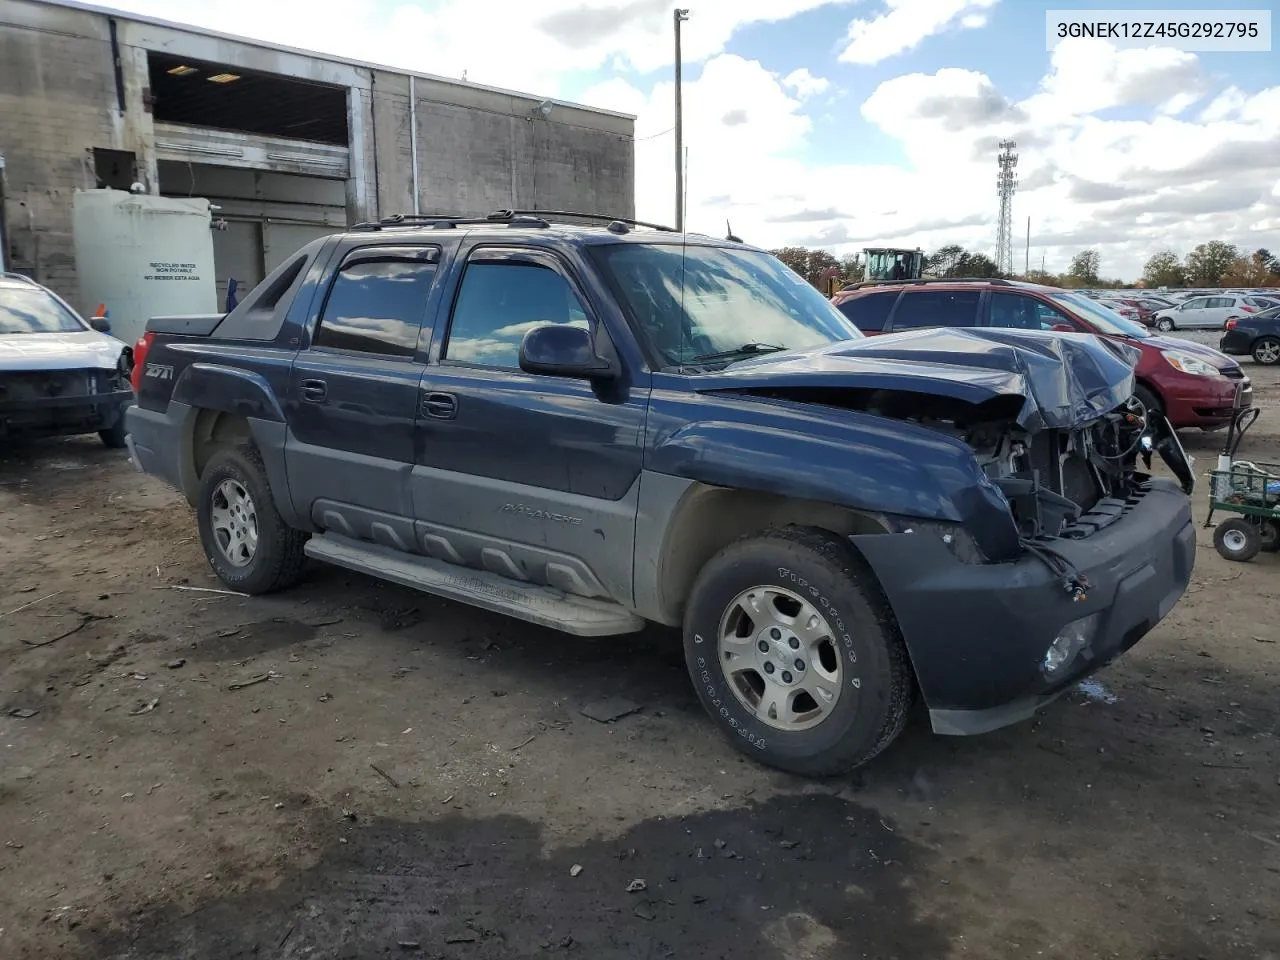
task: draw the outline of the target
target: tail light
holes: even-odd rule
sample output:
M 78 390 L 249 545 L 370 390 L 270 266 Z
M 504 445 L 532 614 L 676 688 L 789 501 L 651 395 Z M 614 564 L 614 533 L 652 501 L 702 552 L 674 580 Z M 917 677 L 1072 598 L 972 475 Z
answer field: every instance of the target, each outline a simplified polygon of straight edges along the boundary
M 154 334 L 146 331 L 135 343 L 132 350 L 133 358 L 133 367 L 130 377 L 130 381 L 135 395 L 140 393 L 140 385 L 147 354 L 154 339 Z
M 1225 326 L 1225 330 L 1232 330 L 1236 328 L 1239 319 L 1234 317 L 1227 320 Z
M 1240 309 L 1244 312 L 1248 313 L 1252 313 L 1255 309 L 1255 308 L 1249 305 L 1242 305 Z

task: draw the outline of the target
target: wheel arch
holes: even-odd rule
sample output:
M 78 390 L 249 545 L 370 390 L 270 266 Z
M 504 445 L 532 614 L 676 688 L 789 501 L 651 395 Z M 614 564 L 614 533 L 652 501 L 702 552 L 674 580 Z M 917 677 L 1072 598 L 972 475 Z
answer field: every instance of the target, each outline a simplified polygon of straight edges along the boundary
M 744 537 L 780 527 L 795 526 L 813 528 L 843 540 L 861 564 L 867 562 L 847 538 L 855 535 L 887 532 L 887 527 L 878 515 L 821 501 L 800 499 L 770 493 L 725 488 L 699 482 L 686 482 L 682 491 L 661 516 L 642 500 L 636 546 L 636 608 L 643 617 L 670 626 L 680 625 L 694 581 L 702 567 L 723 548 Z
M 202 475 L 210 459 L 218 449 L 251 444 L 258 452 L 266 469 L 268 485 L 277 511 L 285 523 L 297 528 L 311 530 L 311 525 L 299 521 L 290 496 L 283 449 L 288 430 L 282 421 L 268 420 L 206 407 L 195 409 L 185 440 L 182 461 L 182 487 L 188 503 L 195 504 Z

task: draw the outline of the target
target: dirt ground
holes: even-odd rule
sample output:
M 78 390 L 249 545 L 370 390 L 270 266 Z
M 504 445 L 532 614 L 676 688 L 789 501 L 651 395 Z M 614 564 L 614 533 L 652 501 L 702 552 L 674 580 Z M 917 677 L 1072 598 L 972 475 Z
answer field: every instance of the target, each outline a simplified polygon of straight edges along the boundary
M 592 641 L 569 638 L 333 569 L 316 569 L 298 590 L 255 600 L 176 587 L 215 588 L 186 505 L 158 482 L 134 473 L 123 456 L 88 438 L 32 444 L 0 453 L 0 950 L 2 958 L 496 958 L 558 956 L 592 958 L 1141 958 L 1147 960 L 1280 957 L 1280 626 L 1272 606 L 1280 592 L 1280 554 L 1237 565 L 1218 558 L 1204 529 L 1192 589 L 1166 621 L 1127 656 L 1031 722 L 977 739 L 935 738 L 921 716 L 881 759 L 839 782 L 807 783 L 741 760 L 704 719 L 683 669 L 678 639 L 666 633 Z M 1280 373 L 1249 366 L 1264 413 L 1243 450 L 1280 461 Z M 589 719 L 578 710 L 605 697 L 627 697 L 643 708 L 610 724 Z M 1184 441 L 1208 470 L 1222 435 L 1190 432 Z

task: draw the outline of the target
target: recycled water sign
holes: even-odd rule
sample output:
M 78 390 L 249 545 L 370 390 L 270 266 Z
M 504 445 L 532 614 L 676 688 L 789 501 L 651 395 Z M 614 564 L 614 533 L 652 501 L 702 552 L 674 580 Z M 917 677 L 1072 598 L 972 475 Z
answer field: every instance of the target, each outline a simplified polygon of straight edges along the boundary
M 203 279 L 200 274 L 197 263 L 159 262 L 149 262 L 150 273 L 144 274 L 143 279 L 149 281 L 163 281 L 167 280 L 182 281 L 199 281 Z

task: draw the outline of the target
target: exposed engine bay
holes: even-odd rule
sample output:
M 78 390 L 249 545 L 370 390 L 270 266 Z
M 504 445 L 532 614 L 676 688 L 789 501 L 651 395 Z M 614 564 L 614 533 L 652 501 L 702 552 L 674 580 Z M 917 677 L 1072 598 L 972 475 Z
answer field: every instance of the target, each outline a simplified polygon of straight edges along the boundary
M 1120 518 L 1128 506 L 1142 496 L 1154 453 L 1158 452 L 1189 494 L 1195 483 L 1191 465 L 1173 429 L 1159 411 L 1148 411 L 1135 396 L 1114 410 L 1075 429 L 1047 428 L 1030 434 L 1009 415 L 1013 407 L 996 399 L 976 406 L 949 398 L 893 391 L 873 391 L 859 406 L 868 413 L 908 421 L 961 439 L 972 448 L 982 470 L 1007 498 L 1020 536 L 1027 540 L 1086 537 Z

